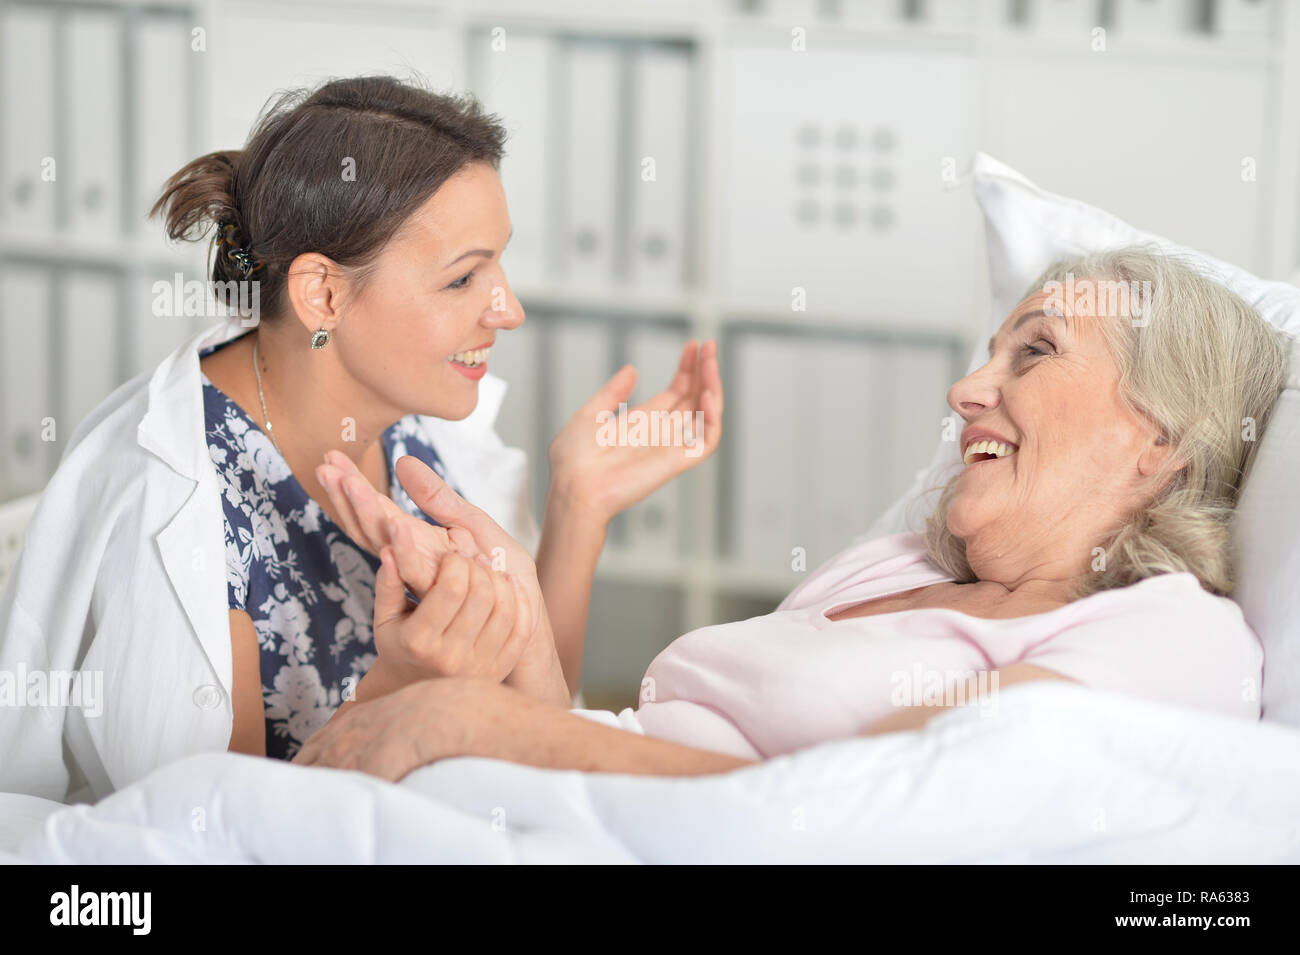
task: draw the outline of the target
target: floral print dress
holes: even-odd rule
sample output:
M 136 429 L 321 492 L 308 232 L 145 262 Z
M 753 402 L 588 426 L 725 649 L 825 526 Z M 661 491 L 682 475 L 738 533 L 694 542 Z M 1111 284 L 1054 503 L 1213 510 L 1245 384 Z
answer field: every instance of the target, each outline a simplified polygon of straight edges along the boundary
M 203 375 L 206 438 L 222 494 L 229 607 L 249 613 L 257 632 L 266 723 L 266 752 L 269 757 L 289 760 L 351 694 L 376 657 L 372 628 L 375 577 L 380 561 L 354 543 L 307 494 L 265 432 L 242 409 Z M 445 470 L 415 415 L 408 415 L 383 433 L 392 498 L 402 509 L 435 524 L 415 506 L 398 482 L 393 464 L 406 453 L 421 459 L 446 480 Z

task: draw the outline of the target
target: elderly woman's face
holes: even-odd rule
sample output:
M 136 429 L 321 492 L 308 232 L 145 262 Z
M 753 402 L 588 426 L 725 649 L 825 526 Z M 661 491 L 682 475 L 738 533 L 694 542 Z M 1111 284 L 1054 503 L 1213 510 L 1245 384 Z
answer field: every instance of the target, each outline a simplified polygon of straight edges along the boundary
M 1043 313 L 1046 294 L 1029 296 L 1014 309 L 992 340 L 990 361 L 951 387 L 947 402 L 966 422 L 960 439 L 964 469 L 957 482 L 947 519 L 949 530 L 966 541 L 968 557 L 1000 557 L 1010 552 L 1035 555 L 1035 560 L 1078 562 L 1099 540 L 1145 502 L 1151 492 L 1146 477 L 1163 455 L 1154 426 L 1122 405 L 1118 391 L 1119 369 L 1101 332 L 1100 322 L 1127 320 L 1074 312 L 1064 317 Z M 975 453 L 985 439 L 1003 446 Z

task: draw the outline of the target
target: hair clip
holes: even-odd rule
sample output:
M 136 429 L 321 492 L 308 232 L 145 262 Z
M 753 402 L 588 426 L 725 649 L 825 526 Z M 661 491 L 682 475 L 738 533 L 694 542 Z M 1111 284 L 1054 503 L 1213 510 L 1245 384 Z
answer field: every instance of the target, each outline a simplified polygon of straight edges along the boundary
M 255 262 L 250 248 L 247 244 L 237 248 L 233 235 L 238 230 L 235 224 L 227 224 L 221 228 L 222 235 L 217 244 L 232 247 L 226 254 L 229 258 L 236 263 L 239 268 L 242 278 L 246 278 L 262 268 L 265 263 Z
M 246 248 L 239 248 L 228 253 L 229 258 L 237 264 L 240 270 L 242 277 L 247 278 L 253 270 L 253 264 L 251 252 Z

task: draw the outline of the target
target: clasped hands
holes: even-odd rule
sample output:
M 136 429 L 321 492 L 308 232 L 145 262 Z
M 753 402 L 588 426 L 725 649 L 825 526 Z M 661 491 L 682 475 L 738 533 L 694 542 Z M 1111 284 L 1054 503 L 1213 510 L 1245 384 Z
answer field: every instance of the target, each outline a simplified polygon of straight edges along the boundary
M 375 582 L 374 627 L 377 660 L 356 688 L 356 702 L 366 702 L 426 678 L 460 676 L 502 682 L 538 699 L 566 706 L 569 702 L 533 560 L 527 551 L 483 511 L 467 503 L 424 463 L 409 455 L 396 461 L 397 477 L 416 506 L 444 526 L 436 526 L 403 511 L 396 503 L 373 488 L 346 454 L 331 450 L 316 472 L 348 536 L 382 560 Z M 408 588 L 420 601 L 414 605 L 405 594 Z
M 346 533 L 382 560 L 376 579 L 374 633 L 378 658 L 356 688 L 356 706 L 339 713 L 307 742 L 294 761 L 301 764 L 358 769 L 396 781 L 415 767 L 454 755 L 536 756 L 536 745 L 572 704 L 532 555 L 485 513 L 467 503 L 419 459 L 404 457 L 395 464 L 398 479 L 414 503 L 442 526 L 427 524 L 376 491 L 346 455 L 333 450 L 316 472 Z M 597 524 L 601 541 L 608 520 L 681 473 L 713 455 L 722 435 L 723 391 L 715 342 L 688 342 L 669 386 L 631 412 L 674 412 L 703 418 L 702 434 L 693 432 L 691 449 L 660 444 L 607 446 L 596 439 L 599 416 L 616 408 L 621 414 L 636 382 L 636 370 L 627 365 L 579 410 L 550 445 L 551 482 L 546 523 L 561 527 Z M 404 594 L 407 587 L 420 599 L 414 607 Z
M 425 678 L 463 676 L 507 684 L 539 700 L 570 703 L 533 556 L 484 512 L 466 502 L 430 468 L 411 456 L 395 462 L 398 479 L 413 502 L 441 528 L 413 516 L 373 488 L 346 454 L 331 450 L 316 474 L 349 537 L 382 559 L 375 590 L 374 636 L 379 658 L 357 687 L 356 701 L 365 702 Z M 596 422 L 613 409 L 624 409 L 637 377 L 635 369 L 626 365 L 582 407 L 556 437 L 548 451 L 553 479 L 548 511 L 600 526 L 685 470 L 713 455 L 722 434 L 723 392 L 715 342 L 688 342 L 668 387 L 632 411 L 636 413 L 672 413 L 703 418 L 702 433 L 692 435 L 691 450 L 659 443 L 611 447 L 598 442 Z M 421 601 L 415 607 L 405 598 L 403 584 Z

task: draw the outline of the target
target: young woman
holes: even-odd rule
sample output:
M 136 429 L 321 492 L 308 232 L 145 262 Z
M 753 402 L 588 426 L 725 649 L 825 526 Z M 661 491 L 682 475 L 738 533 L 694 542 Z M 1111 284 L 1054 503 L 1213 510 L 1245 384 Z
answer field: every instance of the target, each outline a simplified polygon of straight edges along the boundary
M 172 759 L 213 747 L 288 758 L 348 700 L 365 700 L 427 675 L 488 674 L 542 700 L 566 699 L 576 691 L 592 576 L 610 518 L 713 452 L 720 434 L 721 390 L 714 344 L 687 344 L 674 383 L 651 404 L 705 415 L 702 448 L 602 446 L 596 416 L 628 398 L 636 372 L 623 368 L 577 415 L 550 447 L 551 482 L 535 565 L 529 552 L 537 531 L 527 511 L 522 453 L 503 446 L 491 426 L 505 386 L 485 374 L 491 347 L 525 319 L 501 265 L 512 227 L 497 170 L 504 132 L 469 99 L 437 95 L 384 77 L 332 81 L 306 96 L 282 98 L 257 125 L 244 149 L 197 158 L 170 178 L 155 208 L 173 239 L 213 236 L 212 276 L 218 295 L 236 299 L 244 282 L 257 282 L 260 322 L 235 317 L 178 349 L 151 375 L 118 388 L 79 428 L 35 515 L 16 577 L 0 605 L 0 668 L 68 674 L 100 695 L 100 706 L 12 707 L 0 714 L 0 788 L 56 798 L 100 797 Z M 446 567 L 440 599 L 425 589 L 423 644 L 404 642 L 400 625 L 373 630 L 380 556 L 351 539 L 315 470 L 331 451 L 342 455 L 402 512 L 420 513 L 396 481 L 395 463 L 407 454 L 432 468 L 524 546 L 451 535 Z M 398 580 L 392 567 L 378 586 Z

